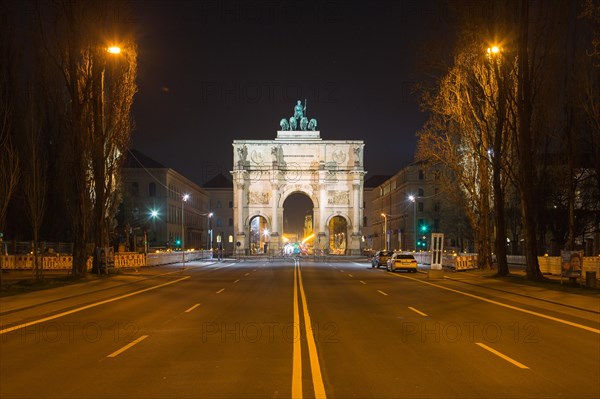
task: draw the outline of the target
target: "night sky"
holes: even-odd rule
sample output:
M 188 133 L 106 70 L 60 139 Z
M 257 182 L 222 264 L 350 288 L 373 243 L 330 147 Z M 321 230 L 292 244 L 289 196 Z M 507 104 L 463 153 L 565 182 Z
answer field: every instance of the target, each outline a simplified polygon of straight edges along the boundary
M 227 174 L 232 168 L 232 141 L 238 139 L 275 139 L 280 119 L 291 117 L 296 99 L 307 100 L 307 116 L 316 119 L 323 140 L 365 140 L 365 168 L 369 175 L 394 173 L 413 160 L 416 140 L 415 134 L 427 117 L 419 111 L 417 95 L 411 95 L 411 89 L 419 77 L 418 65 L 426 55 L 425 40 L 445 17 L 435 1 L 327 1 L 289 2 L 278 0 L 254 1 L 133 1 L 134 14 L 133 23 L 138 39 L 138 93 L 135 97 L 133 147 L 200 184 L 221 172 Z

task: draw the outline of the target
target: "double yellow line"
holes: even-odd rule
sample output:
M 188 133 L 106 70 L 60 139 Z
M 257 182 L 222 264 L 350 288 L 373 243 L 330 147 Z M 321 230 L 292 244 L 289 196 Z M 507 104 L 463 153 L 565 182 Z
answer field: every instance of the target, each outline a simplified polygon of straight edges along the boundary
M 301 343 L 302 329 L 300 323 L 300 311 L 302 311 L 303 317 L 309 356 L 312 380 L 315 398 L 326 398 L 318 356 L 309 313 L 307 305 L 306 297 L 303 286 L 299 260 L 295 260 L 294 269 L 294 297 L 293 301 L 294 311 L 294 325 L 298 332 L 298 337 L 294 336 L 293 359 L 292 392 L 292 398 L 303 398 L 302 385 L 302 352 Z M 300 294 L 301 304 L 299 304 L 298 293 Z

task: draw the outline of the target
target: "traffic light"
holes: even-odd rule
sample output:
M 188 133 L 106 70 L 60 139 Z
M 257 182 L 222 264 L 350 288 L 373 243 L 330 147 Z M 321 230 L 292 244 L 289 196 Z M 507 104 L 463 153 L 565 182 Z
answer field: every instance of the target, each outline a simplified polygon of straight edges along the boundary
M 418 240 L 417 241 L 417 248 L 420 250 L 427 250 L 427 243 L 426 239 L 420 239 Z
M 178 239 L 176 241 L 176 246 L 180 247 L 181 245 L 181 241 L 182 240 Z
M 429 230 L 429 226 L 426 224 L 422 224 L 420 227 L 420 232 L 424 234 L 428 232 Z

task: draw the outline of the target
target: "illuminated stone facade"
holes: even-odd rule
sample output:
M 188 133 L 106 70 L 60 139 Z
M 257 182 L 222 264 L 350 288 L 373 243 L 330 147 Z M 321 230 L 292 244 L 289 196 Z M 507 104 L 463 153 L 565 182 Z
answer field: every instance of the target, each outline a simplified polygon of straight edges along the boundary
M 303 193 L 311 199 L 313 206 L 313 228 L 315 235 L 314 248 L 328 253 L 330 248 L 329 230 L 328 226 L 332 218 L 340 215 L 347 223 L 346 255 L 360 254 L 362 238 L 364 168 L 363 162 L 364 142 L 357 140 L 322 140 L 319 131 L 289 131 L 279 131 L 275 140 L 234 140 L 233 145 L 233 165 L 234 235 L 239 250 L 249 250 L 250 221 L 257 216 L 262 216 L 266 220 L 270 235 L 268 239 L 270 252 L 275 254 L 282 249 L 283 202 L 293 193 Z

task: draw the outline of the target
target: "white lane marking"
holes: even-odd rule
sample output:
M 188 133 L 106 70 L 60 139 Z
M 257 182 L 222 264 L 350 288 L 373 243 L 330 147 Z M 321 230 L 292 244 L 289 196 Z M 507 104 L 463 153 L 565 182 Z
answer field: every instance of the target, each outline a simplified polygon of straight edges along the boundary
M 388 296 L 388 294 L 380 290 L 376 290 L 383 295 Z
M 521 308 L 496 301 L 447 287 L 442 286 L 411 277 L 392 273 L 387 273 L 394 276 L 408 279 L 449 291 L 463 295 L 486 302 L 490 303 L 510 309 L 533 315 L 550 320 L 578 328 L 598 334 L 600 334 L 600 329 L 595 328 L 561 319 L 533 311 Z
M 91 308 L 122 299 L 145 292 L 159 288 L 182 281 L 187 279 L 192 276 L 187 276 L 182 278 L 169 282 L 148 288 L 113 298 L 94 303 L 77 308 L 30 322 L 7 328 L 0 330 L 0 335 L 9 332 L 13 331 L 33 325 L 35 325 L 67 315 Z
M 116 351 L 108 355 L 107 357 L 112 358 L 113 358 L 135 345 L 148 337 L 148 335 L 144 335 L 128 344 Z
M 313 387 L 314 387 L 315 398 L 326 398 L 326 395 L 323 382 L 316 346 L 315 338 L 314 338 L 312 325 L 307 305 L 306 297 L 303 286 L 300 267 L 298 265 L 298 275 L 299 289 L 302 302 L 304 319 L 304 323 L 307 339 L 312 376 Z
M 234 284 L 240 281 L 240 279 L 238 279 L 233 282 Z
M 353 275 L 352 274 L 348 274 L 349 277 L 353 277 Z
M 407 308 L 423 316 L 428 316 L 428 315 L 412 307 L 409 307 Z
M 191 312 L 193 310 L 199 306 L 200 306 L 200 304 L 196 304 L 194 305 L 185 311 L 187 313 Z
M 498 356 L 505 360 L 522 369 L 528 369 L 530 368 L 517 361 L 511 358 L 492 348 L 482 343 L 477 343 L 475 344 Z
M 360 281 L 361 283 L 365 285 L 367 284 L 367 283 L 361 280 Z
M 251 273 L 245 273 L 244 277 L 245 276 L 247 276 Z
M 218 294 L 222 293 L 225 289 L 226 288 L 224 288 L 220 289 L 220 290 L 215 293 Z

